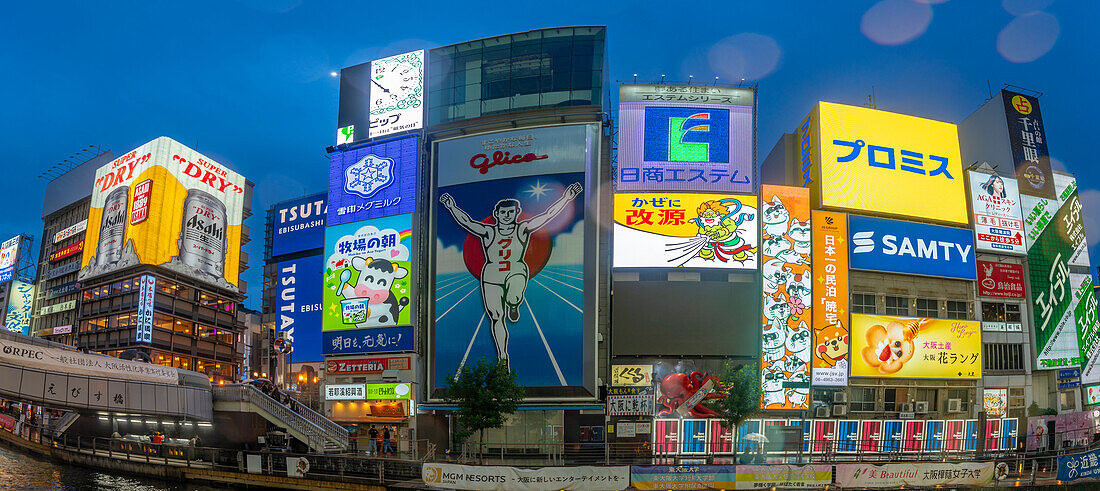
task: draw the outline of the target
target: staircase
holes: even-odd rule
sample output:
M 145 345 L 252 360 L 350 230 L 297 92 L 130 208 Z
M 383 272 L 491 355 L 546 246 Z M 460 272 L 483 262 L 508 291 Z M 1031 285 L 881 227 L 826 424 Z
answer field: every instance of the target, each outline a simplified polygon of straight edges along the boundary
M 347 430 L 321 414 L 303 405 L 297 405 L 295 411 L 248 384 L 232 384 L 212 387 L 215 411 L 250 412 L 257 414 L 286 431 L 295 438 L 307 444 L 315 452 L 341 452 L 349 449 L 349 435 Z
M 62 434 L 75 422 L 79 415 L 76 411 L 69 411 L 54 421 L 55 426 L 54 430 L 56 434 Z

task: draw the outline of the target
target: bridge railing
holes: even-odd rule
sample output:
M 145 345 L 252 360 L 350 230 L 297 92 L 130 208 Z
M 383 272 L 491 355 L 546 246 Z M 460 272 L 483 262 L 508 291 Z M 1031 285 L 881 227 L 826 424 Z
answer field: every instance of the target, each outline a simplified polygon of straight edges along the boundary
M 325 443 L 329 442 L 340 450 L 346 450 L 349 445 L 349 431 L 302 404 L 296 404 L 294 408 L 290 408 L 254 387 L 247 384 L 233 384 L 211 388 L 216 400 L 251 403 L 259 407 L 300 434 L 308 436 L 311 441 L 307 442 L 313 449 L 326 449 Z

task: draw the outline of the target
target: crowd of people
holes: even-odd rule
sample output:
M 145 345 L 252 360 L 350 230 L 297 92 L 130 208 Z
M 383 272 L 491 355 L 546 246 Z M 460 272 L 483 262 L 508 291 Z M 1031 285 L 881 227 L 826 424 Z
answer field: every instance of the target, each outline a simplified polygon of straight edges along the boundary
M 368 456 L 393 456 L 396 452 L 396 428 L 391 426 L 382 426 L 381 432 L 375 425 L 371 425 L 367 433 L 369 438 L 367 453 Z

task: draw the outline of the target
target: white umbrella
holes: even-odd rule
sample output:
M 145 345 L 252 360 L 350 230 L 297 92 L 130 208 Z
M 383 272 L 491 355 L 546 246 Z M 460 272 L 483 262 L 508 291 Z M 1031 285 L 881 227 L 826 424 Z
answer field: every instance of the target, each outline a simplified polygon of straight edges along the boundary
M 743 439 L 748 441 L 763 442 L 769 442 L 769 439 L 764 435 L 755 431 L 754 433 L 750 433 L 745 435 Z

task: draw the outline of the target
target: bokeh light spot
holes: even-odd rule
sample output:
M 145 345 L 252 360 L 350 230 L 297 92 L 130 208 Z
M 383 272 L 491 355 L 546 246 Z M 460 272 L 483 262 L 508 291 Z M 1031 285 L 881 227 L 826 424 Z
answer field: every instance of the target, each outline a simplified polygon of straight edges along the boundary
M 736 83 L 742 80 L 760 80 L 773 72 L 778 66 L 781 56 L 781 49 L 774 39 L 765 35 L 754 33 L 742 33 L 722 39 L 707 51 L 707 61 L 712 71 L 720 77 L 720 81 L 731 83 Z
M 861 20 L 861 31 L 867 38 L 876 43 L 889 46 L 905 44 L 915 39 L 924 33 L 930 24 L 933 16 L 932 7 L 926 3 L 921 3 L 910 0 L 882 0 L 866 11 Z
M 999 33 L 997 40 L 997 50 L 1007 60 L 1016 63 L 1025 63 L 1033 61 L 1044 55 L 1052 49 L 1058 37 L 1060 30 L 1059 23 L 1053 15 L 1043 12 L 1036 12 L 1016 17 Z

